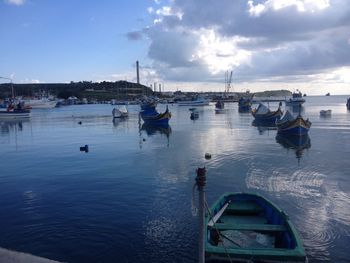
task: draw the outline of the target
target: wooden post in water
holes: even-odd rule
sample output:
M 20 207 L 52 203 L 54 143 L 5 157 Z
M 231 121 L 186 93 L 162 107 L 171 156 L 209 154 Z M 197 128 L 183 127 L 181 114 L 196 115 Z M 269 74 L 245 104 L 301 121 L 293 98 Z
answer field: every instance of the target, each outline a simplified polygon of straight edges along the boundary
M 196 183 L 198 188 L 199 194 L 199 215 L 198 213 L 199 221 L 199 263 L 204 263 L 205 261 L 205 239 L 204 241 L 205 233 L 204 221 L 205 215 L 205 190 L 204 190 L 206 182 L 206 171 L 205 167 L 201 168 L 198 168 L 197 171 Z

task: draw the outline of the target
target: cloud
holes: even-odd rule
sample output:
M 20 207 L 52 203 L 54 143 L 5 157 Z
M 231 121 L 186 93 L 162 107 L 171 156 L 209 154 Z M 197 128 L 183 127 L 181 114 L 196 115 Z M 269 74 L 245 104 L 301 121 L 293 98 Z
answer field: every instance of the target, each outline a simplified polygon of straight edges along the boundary
M 148 56 L 153 62 L 152 66 L 160 77 L 170 81 L 189 81 L 193 82 L 208 81 L 216 82 L 223 78 L 225 70 L 233 70 L 236 77 L 241 81 L 286 81 L 290 82 L 315 80 L 325 81 L 320 76 L 350 66 L 349 42 L 350 22 L 350 7 L 347 0 L 254 0 L 221 1 L 209 0 L 174 0 L 149 12 L 154 24 L 149 26 L 148 30 L 143 31 L 149 41 L 149 47 Z
M 27 1 L 25 0 L 5 0 L 5 3 L 12 5 L 16 5 L 18 6 L 22 5 Z

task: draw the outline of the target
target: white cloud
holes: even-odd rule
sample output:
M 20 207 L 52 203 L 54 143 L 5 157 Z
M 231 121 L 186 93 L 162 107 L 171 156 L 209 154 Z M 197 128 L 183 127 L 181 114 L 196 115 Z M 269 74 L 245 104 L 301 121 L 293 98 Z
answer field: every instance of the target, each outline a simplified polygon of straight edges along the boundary
M 331 1 L 327 0 L 240 0 L 232 1 L 192 0 L 169 1 L 167 5 L 161 6 L 150 14 L 154 22 L 145 32 L 150 43 L 148 55 L 153 62 L 152 66 L 158 78 L 167 82 L 184 83 L 188 82 L 193 87 L 221 88 L 225 70 L 233 70 L 237 89 L 242 89 L 239 84 L 262 83 L 261 87 L 275 87 L 280 88 L 290 83 L 301 89 L 309 84 L 319 88 L 324 83 L 331 85 L 335 83 L 344 88 L 343 84 L 348 83 L 350 60 L 349 48 L 350 8 L 346 0 Z M 210 84 L 203 86 L 202 82 L 209 82 Z M 249 84 L 251 91 L 255 90 Z
M 291 7 L 295 7 L 299 12 L 314 12 L 322 10 L 330 6 L 329 0 L 269 0 L 262 4 L 263 3 L 258 3 L 254 6 L 254 1 L 250 0 L 249 2 L 248 0 L 248 7 L 249 7 L 248 11 L 251 16 L 259 16 L 264 13 L 269 11 L 270 10 L 279 10 L 285 8 Z
M 5 0 L 5 3 L 12 5 L 16 5 L 19 6 L 24 4 L 26 0 Z

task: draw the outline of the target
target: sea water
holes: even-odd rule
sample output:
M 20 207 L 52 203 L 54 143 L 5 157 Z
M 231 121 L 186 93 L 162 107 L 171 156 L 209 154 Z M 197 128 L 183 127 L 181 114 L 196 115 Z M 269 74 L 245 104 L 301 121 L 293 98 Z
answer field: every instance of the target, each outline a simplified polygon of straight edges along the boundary
M 276 129 L 252 126 L 253 117 L 248 113 L 238 113 L 237 103 L 226 103 L 226 113 L 215 114 L 214 104 L 199 108 L 199 118 L 191 121 L 189 107 L 169 106 L 172 116 L 169 127 L 146 127 L 138 116 L 139 106 L 129 106 L 129 118 L 112 122 L 112 105 L 77 105 L 45 110 L 32 110 L 32 119 L 24 121 L 0 122 L 0 247 L 7 248 L 67 262 L 196 262 L 198 247 L 198 221 L 196 216 L 197 192 L 193 188 L 196 168 L 205 166 L 207 170 L 206 194 L 208 203 L 212 204 L 223 192 L 234 191 L 255 192 L 268 198 L 287 213 L 298 230 L 310 262 L 349 262 L 350 224 L 350 115 L 345 106 L 346 96 L 308 97 L 300 113 L 313 123 L 308 137 L 300 141 L 277 137 Z M 332 109 L 332 115 L 327 118 L 320 117 L 319 110 Z M 88 144 L 89 152 L 80 152 L 80 147 Z M 272 110 L 277 109 L 278 102 L 268 104 Z M 158 105 L 158 111 L 164 111 L 167 105 Z M 211 153 L 211 159 L 204 159 L 205 153 Z M 294 114 L 298 114 L 299 109 L 294 109 Z

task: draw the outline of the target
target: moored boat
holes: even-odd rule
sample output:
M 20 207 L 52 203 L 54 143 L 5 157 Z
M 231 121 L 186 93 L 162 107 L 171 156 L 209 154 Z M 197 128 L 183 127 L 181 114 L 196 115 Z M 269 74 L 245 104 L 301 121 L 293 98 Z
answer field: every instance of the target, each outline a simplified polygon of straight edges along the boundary
M 0 112 L 0 119 L 17 119 L 30 118 L 31 116 L 31 111 L 28 109 L 24 108 L 24 104 L 22 103 L 18 103 L 15 107 L 13 104 L 7 105 L 9 106 L 5 109 L 1 109 Z
M 57 101 L 55 100 L 51 100 L 48 98 L 42 98 L 38 99 L 28 99 L 24 100 L 26 107 L 33 109 L 48 109 L 55 108 L 57 104 Z
M 113 109 L 112 112 L 113 118 L 124 118 L 128 117 L 128 112 L 127 108 L 123 105 L 119 107 Z
M 205 216 L 204 225 L 205 254 L 206 262 L 216 261 L 223 262 L 241 261 L 250 262 L 253 258 L 255 262 L 306 262 L 306 255 L 302 243 L 297 232 L 289 218 L 284 212 L 275 205 L 260 195 L 248 193 L 227 193 L 220 197 Z
M 197 97 L 191 100 L 183 101 L 179 101 L 176 103 L 180 106 L 205 106 L 209 105 L 210 101 L 211 100 L 206 99 L 201 96 L 197 96 Z
M 348 110 L 350 110 L 350 96 L 347 100 L 347 101 L 346 105 Z
M 261 102 L 257 108 L 252 110 L 252 114 L 255 119 L 255 122 L 258 123 L 270 123 L 274 124 L 277 119 L 281 117 L 283 113 L 281 109 L 281 103 L 280 103 L 278 108 L 276 111 L 272 111 L 267 107 L 263 104 Z
M 292 94 L 292 98 L 288 99 L 285 100 L 286 107 L 287 106 L 295 106 L 302 105 L 305 101 L 305 99 L 303 97 L 301 92 L 299 91 L 300 92 L 295 92 Z
M 321 110 L 320 112 L 320 116 L 323 117 L 330 117 L 332 112 L 331 109 L 327 109 L 329 110 Z
M 169 121 L 171 117 L 171 113 L 169 112 L 168 107 L 167 107 L 165 112 L 161 113 L 157 112 L 158 111 L 154 108 L 147 108 L 146 110 L 142 110 L 140 113 L 140 115 L 143 121 L 146 123 L 161 125 L 168 125 Z
M 296 117 L 292 116 L 292 114 L 288 111 L 286 111 L 286 112 L 280 119 L 276 120 L 276 125 L 279 133 L 287 134 L 292 135 L 303 135 L 307 134 L 312 124 L 308 119 L 304 120 L 300 114 Z
M 220 100 L 218 100 L 215 105 L 215 113 L 220 114 L 220 113 L 224 113 L 225 112 L 225 108 L 224 101 Z

